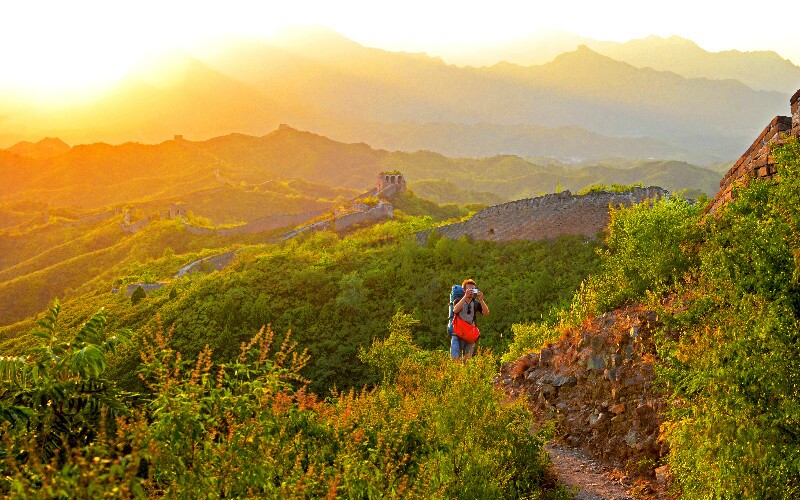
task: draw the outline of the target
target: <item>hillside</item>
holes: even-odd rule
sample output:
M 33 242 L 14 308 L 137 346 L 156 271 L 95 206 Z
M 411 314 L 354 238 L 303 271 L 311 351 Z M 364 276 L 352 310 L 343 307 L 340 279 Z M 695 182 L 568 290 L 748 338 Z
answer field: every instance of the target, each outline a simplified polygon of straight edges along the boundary
M 24 141 L 20 142 L 6 149 L 10 153 L 21 156 L 34 159 L 45 159 L 54 157 L 65 153 L 70 150 L 70 146 L 57 138 L 45 138 L 35 143 Z
M 770 181 L 754 180 L 707 217 L 701 208 L 675 198 L 613 212 L 599 272 L 588 279 L 558 324 L 539 323 L 518 326 L 499 381 L 509 394 L 531 394 L 541 419 L 557 419 L 561 442 L 593 450 L 597 458 L 610 461 L 643 478 L 638 490 L 653 494 L 657 488 L 687 498 L 742 496 L 788 498 L 797 495 L 798 466 L 791 457 L 797 455 L 798 387 L 793 382 L 800 351 L 797 347 L 798 317 L 794 231 L 798 218 L 796 201 L 800 176 L 800 144 L 794 137 L 772 151 L 781 178 Z
M 263 215 L 306 212 L 321 208 L 320 199 L 327 203 L 363 192 L 374 184 L 377 173 L 383 170 L 400 169 L 411 183 L 426 181 L 456 182 L 461 190 L 495 195 L 494 200 L 514 200 L 554 191 L 559 181 L 565 188 L 577 191 L 591 184 L 630 184 L 638 182 L 663 186 L 672 192 L 687 189 L 713 193 L 716 173 L 681 162 L 633 161 L 637 168 L 604 168 L 594 166 L 578 169 L 553 163 L 543 166 L 509 155 L 480 158 L 452 158 L 428 151 L 408 153 L 379 150 L 362 143 L 347 144 L 284 125 L 262 137 L 232 134 L 202 141 L 173 140 L 153 145 L 128 143 L 116 146 L 104 144 L 78 145 L 62 155 L 47 159 L 35 160 L 5 152 L 5 161 L 0 162 L 0 202 L 46 202 L 52 206 L 71 205 L 88 208 L 135 203 L 147 210 L 162 211 L 173 201 L 187 202 L 195 215 L 208 218 L 217 223 L 247 222 Z M 224 196 L 239 196 L 237 204 L 215 203 L 209 197 L 212 192 Z M 442 190 L 428 190 L 433 200 L 442 203 L 455 201 L 450 193 L 436 194 Z M 480 197 L 469 200 L 487 203 L 493 199 Z M 296 178 L 291 187 L 285 183 Z

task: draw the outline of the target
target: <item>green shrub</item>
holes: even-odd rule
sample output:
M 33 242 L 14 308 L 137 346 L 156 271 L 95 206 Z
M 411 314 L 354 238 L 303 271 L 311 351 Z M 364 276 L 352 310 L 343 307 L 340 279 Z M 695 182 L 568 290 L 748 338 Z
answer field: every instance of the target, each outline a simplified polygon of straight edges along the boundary
M 795 139 L 776 152 L 781 181 L 769 183 L 755 180 L 750 187 L 737 190 L 735 199 L 706 221 L 708 236 L 694 287 L 667 322 L 681 334 L 678 340 L 663 343 L 661 375 L 673 395 L 673 406 L 664 430 L 670 448 L 669 463 L 686 498 L 796 498 L 800 493 L 800 330 L 800 286 L 798 282 L 800 253 L 800 147 Z
M 142 301 L 146 297 L 146 293 L 142 286 L 137 286 L 133 293 L 132 293 L 130 298 L 131 304 L 135 305 Z
M 408 315 L 397 313 L 387 342 L 379 342 L 362 356 L 375 361 L 388 373 L 383 383 L 373 389 L 334 394 L 328 401 L 320 401 L 306 390 L 307 382 L 298 373 L 307 359 L 286 336 L 277 351 L 271 348 L 275 334 L 267 327 L 242 346 L 238 357 L 229 363 L 215 364 L 207 347 L 194 362 L 187 361 L 172 347 L 171 334 L 160 329 L 143 338 L 141 375 L 148 388 L 142 405 L 131 407 L 130 415 L 116 419 L 113 433 L 98 432 L 90 439 L 79 442 L 64 441 L 62 460 L 55 468 L 33 440 L 23 434 L 3 433 L 4 451 L 24 449 L 27 455 L 15 454 L 2 462 L 3 493 L 23 498 L 36 493 L 46 497 L 157 496 L 182 497 L 335 498 L 543 498 L 547 458 L 542 448 L 543 435 L 532 433 L 530 415 L 524 400 L 509 403 L 491 381 L 497 363 L 491 355 L 478 355 L 466 364 L 452 362 L 445 352 L 425 354 L 411 342 L 410 328 L 415 324 Z M 401 357 L 383 355 L 388 350 L 408 354 Z M 562 490 L 547 493 L 564 497 Z
M 573 303 L 573 317 L 578 319 L 592 313 L 605 312 L 632 300 L 643 300 L 650 294 L 657 294 L 669 289 L 679 283 L 684 275 L 699 264 L 698 248 L 703 236 L 699 223 L 702 207 L 680 198 L 648 200 L 630 207 L 612 208 L 605 248 L 600 250 L 601 270 L 598 274 L 591 276 L 581 287 Z
M 643 183 L 637 183 L 629 185 L 613 184 L 610 186 L 601 183 L 599 184 L 593 184 L 585 187 L 579 191 L 578 195 L 585 195 L 591 193 L 611 192 L 616 193 L 623 193 L 632 192 L 637 187 L 643 187 Z M 559 192 L 557 186 L 557 192 Z
M 543 323 L 539 324 L 534 323 L 530 324 L 516 324 L 512 325 L 512 331 L 514 336 L 514 340 L 509 347 L 509 350 L 502 356 L 501 361 L 507 363 L 513 362 L 524 355 L 530 352 L 537 352 L 548 343 L 556 341 L 561 337 L 562 333 L 554 327 Z

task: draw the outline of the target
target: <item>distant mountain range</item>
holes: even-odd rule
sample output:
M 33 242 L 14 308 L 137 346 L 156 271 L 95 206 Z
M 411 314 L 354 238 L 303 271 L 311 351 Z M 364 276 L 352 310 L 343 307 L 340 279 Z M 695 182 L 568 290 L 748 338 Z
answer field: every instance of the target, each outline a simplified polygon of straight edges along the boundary
M 561 31 L 545 31 L 532 36 L 501 44 L 464 47 L 458 52 L 444 56 L 447 61 L 461 65 L 480 66 L 491 66 L 501 62 L 508 62 L 524 66 L 545 64 L 561 54 L 576 50 L 579 46 L 584 45 L 599 53 L 639 68 L 652 68 L 659 71 L 669 71 L 687 78 L 705 78 L 713 80 L 737 80 L 756 90 L 766 90 L 792 94 L 800 85 L 800 67 L 772 51 L 745 52 L 734 50 L 715 52 L 706 51 L 693 41 L 677 36 L 663 37 L 652 35 L 645 38 L 621 42 L 600 41 Z
M 285 122 L 345 142 L 366 142 L 385 149 L 410 151 L 429 149 L 456 156 L 488 156 L 499 154 L 584 159 L 612 156 L 683 160 L 701 164 L 737 158 L 761 128 L 776 114 L 784 113 L 791 88 L 783 92 L 755 90 L 738 81 L 685 77 L 672 72 L 640 67 L 608 57 L 584 45 L 539 66 L 523 66 L 506 62 L 483 68 L 453 66 L 426 55 L 389 52 L 360 45 L 330 31 L 311 30 L 265 41 L 246 40 L 221 46 L 199 58 L 178 52 L 153 67 L 142 69 L 92 104 L 65 110 L 45 110 L 17 104 L 0 117 L 0 137 L 26 139 L 36 135 L 57 136 L 71 143 L 140 141 L 159 142 L 180 133 L 193 140 L 236 132 L 259 136 Z M 647 53 L 665 53 L 670 44 L 664 45 Z M 731 64 L 751 64 L 745 57 L 735 59 Z
M 246 222 L 260 216 L 278 213 L 298 213 L 324 208 L 337 200 L 347 199 L 370 188 L 380 171 L 400 169 L 412 187 L 420 185 L 420 194 L 438 202 L 477 202 L 490 204 L 553 192 L 559 183 L 566 189 L 578 190 L 591 184 L 628 184 L 638 182 L 661 185 L 672 191 L 687 189 L 713 194 L 717 191 L 720 174 L 685 162 L 629 160 L 621 165 L 588 164 L 578 167 L 551 161 L 539 163 L 511 155 L 500 155 L 484 158 L 452 158 L 430 151 L 407 153 L 375 149 L 364 143 L 348 144 L 283 125 L 276 130 L 261 137 L 233 133 L 203 141 L 171 140 L 155 145 L 128 143 L 116 146 L 101 143 L 75 146 L 56 156 L 45 158 L 26 157 L 11 151 L 23 149 L 21 144 L 0 152 L 0 204 L 27 202 L 92 209 L 124 204 L 133 204 L 154 211 L 167 207 L 170 202 L 183 201 L 199 216 L 211 218 L 218 223 Z

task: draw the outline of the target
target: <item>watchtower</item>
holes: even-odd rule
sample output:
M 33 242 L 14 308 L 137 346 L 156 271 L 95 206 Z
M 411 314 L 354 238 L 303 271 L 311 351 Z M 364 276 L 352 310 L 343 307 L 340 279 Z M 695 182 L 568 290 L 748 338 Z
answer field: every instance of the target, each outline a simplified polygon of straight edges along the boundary
M 384 197 L 391 198 L 400 193 L 405 193 L 407 190 L 406 182 L 403 174 L 396 170 L 392 171 L 381 172 L 378 176 L 377 186 L 378 195 Z

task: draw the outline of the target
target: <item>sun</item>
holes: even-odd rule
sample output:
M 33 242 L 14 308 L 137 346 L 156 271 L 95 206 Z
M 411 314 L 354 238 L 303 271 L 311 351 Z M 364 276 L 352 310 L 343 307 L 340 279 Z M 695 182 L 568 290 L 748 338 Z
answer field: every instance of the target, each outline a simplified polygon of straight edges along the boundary
M 3 28 L 0 32 L 0 44 L 3 48 L 3 57 L 0 61 L 0 91 L 33 99 L 38 103 L 63 104 L 94 95 L 124 78 L 133 68 L 162 53 L 189 48 L 203 39 L 233 34 L 263 34 L 273 31 L 285 15 L 270 8 L 268 3 L 231 0 L 231 6 L 221 7 L 215 3 L 166 2 L 162 0 L 118 1 L 76 0 L 68 2 L 51 0 L 30 0 L 23 2 L 12 2 L 3 9 Z

